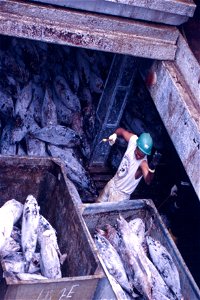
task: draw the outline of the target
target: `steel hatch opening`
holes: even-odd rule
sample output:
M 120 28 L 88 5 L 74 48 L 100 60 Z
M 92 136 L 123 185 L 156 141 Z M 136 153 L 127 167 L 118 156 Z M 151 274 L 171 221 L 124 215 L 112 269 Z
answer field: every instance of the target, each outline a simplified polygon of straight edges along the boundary
M 83 92 L 83 85 L 93 89 L 87 99 L 82 96 L 80 111 L 87 119 L 87 131 L 84 151 L 77 149 L 76 154 L 80 155 L 80 160 L 90 173 L 92 182 L 96 183 L 88 163 L 90 156 L 90 147 L 94 147 L 93 143 L 100 127 L 102 122 L 95 123 L 94 117 L 107 81 L 112 62 L 117 58 L 121 62 L 125 57 L 136 64 L 136 71 L 133 78 L 131 76 L 131 85 L 124 85 L 125 89 L 120 89 L 120 93 L 127 89 L 129 93 L 118 96 L 121 100 L 122 96 L 126 101 L 121 107 L 118 123 L 113 122 L 110 130 L 119 124 L 138 133 L 145 128 L 151 131 L 156 140 L 155 148 L 163 152 L 163 159 L 152 186 L 148 189 L 142 182 L 133 197 L 151 197 L 158 208 L 163 213 L 172 209 L 173 199 L 167 199 L 173 185 L 178 183 L 185 182 L 182 186 L 184 196 L 182 200 L 184 204 L 179 211 L 172 211 L 173 217 L 174 235 L 179 238 L 178 246 L 198 285 L 200 285 L 199 270 L 200 262 L 198 257 L 200 245 L 191 232 L 197 232 L 199 225 L 199 203 L 198 160 L 199 156 L 198 139 L 199 134 L 195 116 L 198 108 L 193 107 L 189 112 L 190 119 L 187 114 L 181 119 L 182 110 L 187 111 L 185 104 L 177 111 L 177 117 L 172 118 L 177 105 L 172 105 L 169 114 L 172 124 L 163 124 L 163 115 L 161 119 L 157 109 L 161 106 L 157 105 L 162 94 L 157 93 L 154 82 L 150 80 L 157 74 L 157 80 L 164 78 L 168 78 L 165 71 L 171 74 L 178 70 L 173 65 L 178 43 L 184 43 L 176 30 L 172 29 L 172 36 L 167 36 L 164 45 L 162 40 L 154 48 L 152 42 L 151 54 L 148 55 L 148 47 L 141 53 L 142 44 L 138 45 L 138 49 L 131 55 L 132 48 L 123 48 L 121 40 L 121 47 L 106 48 L 107 39 L 103 40 L 99 39 L 105 67 L 100 71 L 96 70 L 97 74 L 94 71 L 97 57 L 98 45 L 97 40 L 88 47 L 84 47 L 84 43 L 78 45 L 81 39 L 76 37 L 73 41 L 77 45 L 69 45 L 56 34 L 57 40 L 52 39 L 52 31 L 48 28 L 49 35 L 44 42 L 28 40 L 32 30 L 28 31 L 28 26 L 20 27 L 15 19 L 13 23 L 9 19 L 6 30 L 1 24 L 1 68 L 2 75 L 0 83 L 2 91 L 6 90 L 7 100 L 11 97 L 15 104 L 21 90 L 33 79 L 35 87 L 44 81 L 51 89 L 52 83 L 56 76 L 60 76 L 64 67 L 63 62 L 71 68 L 71 74 L 64 74 L 70 87 L 76 96 Z M 120 140 L 118 145 L 107 152 L 106 166 L 110 169 L 104 180 L 108 179 L 116 168 L 125 146 Z M 178 121 L 181 127 L 185 122 L 189 125 L 187 133 L 195 135 L 186 151 L 182 153 L 183 144 L 176 139 L 171 140 L 171 136 L 180 136 L 180 130 L 176 131 L 177 125 Z M 83 73 L 77 75 L 76 69 L 78 65 L 73 53 L 89 61 L 89 71 L 93 66 L 93 73 L 99 75 L 96 82 L 92 82 L 88 74 L 86 65 Z M 8 110 L 2 118 L 2 133 L 10 117 L 13 121 L 13 111 Z M 17 150 L 27 150 L 27 143 L 23 137 L 21 141 L 17 140 Z M 73 128 L 85 133 L 85 129 L 81 128 L 80 120 L 73 118 Z M 194 165 L 194 161 L 185 161 L 184 153 L 191 154 L 192 158 L 196 157 L 197 164 Z M 39 40 L 43 35 L 37 34 L 37 26 L 35 26 L 35 39 Z M 164 52 L 156 50 L 167 46 L 169 51 Z M 110 89 L 116 92 L 116 81 Z M 169 93 L 174 104 L 176 97 Z M 84 199 L 84 194 L 81 194 L 80 185 L 78 187 L 80 194 Z M 191 243 L 193 247 L 193 253 L 189 250 Z M 170 56 L 165 63 L 166 53 Z M 173 130 L 173 134 L 168 130 L 168 126 Z M 113 102 L 117 109 L 118 102 Z M 173 79 L 169 86 L 173 87 Z M 129 36 L 127 41 L 131 44 Z M 180 69 L 175 75 L 180 74 Z M 14 123 L 19 120 L 14 118 Z M 3 21 L 9 15 L 5 15 Z M 191 103 L 187 103 L 191 109 Z M 103 188 L 100 184 L 98 189 Z M 15 28 L 12 27 L 15 21 Z M 20 68 L 16 67 L 16 60 L 17 64 Z M 166 122 L 170 121 L 166 117 Z M 59 122 L 63 126 L 63 121 Z M 167 111 L 163 110 L 163 114 Z

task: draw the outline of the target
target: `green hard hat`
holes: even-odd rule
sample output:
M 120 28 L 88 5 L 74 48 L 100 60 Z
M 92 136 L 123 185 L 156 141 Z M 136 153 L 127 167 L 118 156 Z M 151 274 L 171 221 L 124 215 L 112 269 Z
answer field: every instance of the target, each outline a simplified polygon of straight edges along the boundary
M 151 152 L 153 145 L 153 141 L 151 135 L 148 133 L 142 133 L 137 140 L 137 147 L 144 153 L 148 155 L 152 154 L 151 153 Z

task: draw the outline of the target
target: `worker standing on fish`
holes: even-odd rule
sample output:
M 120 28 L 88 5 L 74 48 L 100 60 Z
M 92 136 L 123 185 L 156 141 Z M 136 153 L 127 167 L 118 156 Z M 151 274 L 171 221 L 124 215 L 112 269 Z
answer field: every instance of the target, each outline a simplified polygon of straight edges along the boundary
M 156 167 L 160 160 L 161 154 L 156 151 L 149 165 L 147 159 L 147 155 L 151 155 L 153 144 L 152 138 L 149 133 L 142 133 L 139 137 L 136 135 L 122 128 L 118 128 L 115 133 L 110 136 L 108 140 L 111 146 L 113 146 L 118 136 L 122 137 L 128 142 L 128 146 L 116 173 L 112 179 L 108 182 L 101 193 L 96 202 L 116 202 L 124 200 L 129 200 L 131 195 L 134 191 L 143 177 L 147 185 L 149 185 L 153 179 Z

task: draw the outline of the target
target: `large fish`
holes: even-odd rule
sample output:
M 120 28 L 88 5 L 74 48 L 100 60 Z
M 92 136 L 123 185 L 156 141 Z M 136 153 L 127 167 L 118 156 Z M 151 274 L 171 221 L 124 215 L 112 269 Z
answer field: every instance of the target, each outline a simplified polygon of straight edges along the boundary
M 11 122 L 10 122 L 6 124 L 2 131 L 2 132 L 0 140 L 0 144 L 1 154 L 4 155 L 15 155 L 16 153 L 16 144 L 13 143 L 12 138 L 13 123 Z
M 119 247 L 119 251 L 129 279 L 132 283 L 135 288 L 147 299 L 152 299 L 152 282 L 151 273 L 146 263 L 141 258 L 140 252 L 141 248 L 137 237 L 133 232 L 127 221 L 121 216 L 117 220 L 118 228 L 121 237 L 121 241 Z
M 73 149 L 67 148 L 66 147 L 62 149 L 56 146 L 52 145 L 48 145 L 48 149 L 51 154 L 51 156 L 58 158 L 59 158 L 64 162 L 66 169 L 66 173 L 69 179 L 73 181 L 74 184 L 80 188 L 85 189 L 91 192 L 91 193 L 95 193 L 96 191 L 94 184 L 88 173 L 79 161 Z
M 42 237 L 43 233 L 47 230 L 51 230 L 53 235 L 53 231 L 54 232 L 55 238 L 56 240 L 56 232 L 55 230 L 49 222 L 40 214 L 39 217 L 38 229 L 38 233 L 37 238 L 40 245 L 41 245 Z
M 9 118 L 13 116 L 14 107 L 13 100 L 11 97 L 2 91 L 0 89 L 0 112 L 3 117 Z
M 99 252 L 108 271 L 115 279 L 121 286 L 124 289 L 129 293 L 132 294 L 133 290 L 132 291 L 132 287 L 129 282 L 122 262 L 116 250 L 115 249 L 105 237 L 96 233 L 94 237 L 94 240 Z
M 51 125 L 57 125 L 58 123 L 56 107 L 55 103 L 53 102 L 53 98 L 52 93 L 49 87 L 47 86 L 45 93 L 45 94 L 42 106 L 42 118 L 41 123 L 42 127 L 48 126 Z
M 23 205 L 19 202 L 14 199 L 10 199 L 12 200 L 8 200 L 0 209 L 0 252 L 5 245 L 7 241 L 10 237 L 13 229 L 13 225 L 18 221 L 22 214 L 23 209 Z
M 40 250 L 41 256 L 41 271 L 42 275 L 48 278 L 53 279 L 60 278 L 62 277 L 60 265 L 57 248 L 57 239 L 55 239 L 55 231 L 53 230 L 47 230 L 43 232 L 41 239 L 41 252 Z
M 148 262 L 148 266 L 152 276 L 152 295 L 154 300 L 177 300 L 176 296 L 171 292 L 169 288 L 164 281 L 162 277 L 154 265 L 147 256 L 146 259 Z
M 146 254 L 146 246 L 144 249 L 145 239 L 145 225 L 144 221 L 140 218 L 135 218 L 128 223 L 131 229 L 132 233 L 130 237 L 134 242 L 133 247 L 134 250 L 137 254 L 139 259 L 142 263 L 142 265 L 145 271 L 148 275 L 148 279 L 151 285 L 152 289 L 152 296 L 154 300 L 169 299 L 174 300 L 174 298 L 170 291 L 168 287 L 165 283 L 161 276 L 154 265 L 153 264 L 149 259 Z
M 80 138 L 78 134 L 73 130 L 71 128 L 60 125 L 50 125 L 38 130 L 37 130 L 33 132 L 33 136 L 43 141 L 45 141 L 54 145 L 60 145 L 70 147 L 72 147 L 80 144 Z
M 40 129 L 39 125 L 36 123 L 33 117 L 33 112 L 30 110 L 28 110 L 26 115 L 25 115 L 23 119 L 20 119 L 22 118 L 18 116 L 15 121 L 15 125 L 12 131 L 12 141 L 13 143 L 17 143 L 21 141 L 26 135 L 29 132 L 33 132 L 39 129 Z
M 79 99 L 72 91 L 69 86 L 64 77 L 60 76 L 56 76 L 55 80 L 54 81 L 54 87 L 57 95 L 61 100 L 65 106 L 69 109 L 74 112 L 80 111 L 81 109 L 81 107 Z
M 26 262 L 26 266 L 25 270 L 27 273 L 34 252 L 35 252 L 37 240 L 37 235 L 39 220 L 39 211 L 40 207 L 38 205 L 36 198 L 32 195 L 28 195 L 25 202 L 23 211 L 22 226 L 22 248 L 23 252 Z
M 46 230 L 50 230 L 51 232 L 51 240 L 53 240 L 54 244 L 54 248 L 56 249 L 60 262 L 61 266 L 63 264 L 67 256 L 67 254 L 61 254 L 57 241 L 56 231 L 48 221 L 48 220 L 41 215 L 40 215 L 39 219 L 38 230 L 38 237 L 37 235 L 38 242 L 41 248 L 41 246 L 43 238 L 43 234 Z
M 22 119 L 24 119 L 24 115 L 25 117 L 32 99 L 32 84 L 30 81 L 21 91 L 21 92 L 18 97 L 15 106 L 15 116 L 19 116 Z
M 171 289 L 178 299 L 182 299 L 181 287 L 180 282 L 180 278 L 178 270 L 171 256 L 165 247 L 157 240 L 156 240 L 150 236 L 147 236 L 146 238 L 150 255 L 151 259 L 163 278 L 165 282 L 168 286 Z
M 145 251 L 146 254 L 147 251 L 145 235 L 145 225 L 144 221 L 140 218 L 136 218 L 132 220 L 129 223 L 130 226 L 134 234 L 138 237 L 138 241 L 141 246 L 142 246 Z

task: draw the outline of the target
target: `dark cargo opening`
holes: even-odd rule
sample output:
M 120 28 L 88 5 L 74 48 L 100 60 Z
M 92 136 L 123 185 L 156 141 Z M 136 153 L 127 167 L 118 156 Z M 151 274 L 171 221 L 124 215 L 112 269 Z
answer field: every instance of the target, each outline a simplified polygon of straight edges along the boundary
M 44 99 L 45 91 L 50 90 L 51 92 L 46 94 L 46 100 L 57 98 L 55 87 L 55 77 L 59 78 L 60 90 L 62 94 L 62 88 L 60 76 L 64 77 L 67 83 L 68 93 L 74 100 L 72 104 L 79 98 L 81 107 L 71 107 L 69 102 L 68 110 L 63 117 L 62 112 L 62 102 L 57 103 L 57 110 L 59 110 L 59 125 L 73 129 L 81 138 L 77 144 L 72 144 L 73 151 L 68 162 L 64 157 L 64 163 L 69 166 L 78 162 L 84 167 L 79 169 L 82 174 L 75 174 L 74 169 L 67 169 L 66 174 L 75 185 L 83 202 L 93 202 L 97 194 L 116 170 L 124 152 L 126 145 L 120 139 L 111 150 L 104 165 L 90 166 L 90 160 L 92 151 L 95 146 L 95 138 L 100 129 L 101 123 L 96 121 L 96 111 L 107 80 L 112 63 L 114 58 L 125 57 L 109 53 L 44 43 L 9 37 L 0 36 L 0 53 L 1 75 L 0 81 L 1 103 L 1 137 L 13 139 L 10 135 L 10 128 L 20 134 L 15 137 L 15 141 L 3 147 L 1 141 L 1 154 L 39 156 L 38 151 L 39 147 L 36 143 L 36 149 L 33 153 L 33 144 L 29 144 L 33 135 L 30 123 L 26 126 L 24 134 L 23 113 L 29 118 L 31 104 L 20 108 L 17 114 L 14 107 L 20 95 L 22 101 L 30 90 L 29 83 L 33 84 L 31 91 L 31 99 Z M 119 89 L 119 101 L 126 98 L 126 103 L 119 108 L 117 101 L 110 108 L 110 116 L 114 116 L 111 127 L 109 127 L 107 133 L 112 132 L 115 128 L 115 119 L 121 114 L 118 125 L 139 134 L 144 130 L 150 131 L 155 142 L 154 148 L 162 152 L 163 156 L 152 185 L 148 187 L 142 181 L 131 198 L 151 198 L 161 214 L 167 216 L 167 225 L 177 239 L 177 245 L 196 282 L 200 286 L 199 268 L 200 264 L 199 254 L 200 246 L 199 236 L 200 224 L 199 218 L 200 212 L 200 204 L 182 164 L 158 114 L 138 69 L 135 74 L 126 96 L 123 89 Z M 39 126 L 53 124 L 47 117 L 52 116 L 51 108 L 44 113 L 45 121 L 41 119 L 40 110 L 36 110 L 33 119 Z M 47 155 L 61 157 L 61 155 L 51 154 L 48 141 L 43 144 L 42 156 Z M 176 184 L 178 188 L 177 196 L 170 196 L 171 189 Z M 58 213 L 54 222 L 58 222 L 58 226 L 62 228 L 62 219 Z M 43 195 L 52 190 L 42 189 L 40 199 L 44 200 Z M 50 174 L 47 179 L 52 187 L 52 178 Z M 33 184 L 26 181 L 26 190 Z M 102 115 L 107 114 L 106 105 L 103 109 Z M 111 94 L 115 84 L 114 80 L 110 88 Z M 41 94 L 37 96 L 37 88 L 41 88 Z M 49 214 L 54 210 L 48 206 Z M 109 107 L 109 98 L 105 102 Z M 71 161 L 75 156 L 76 162 Z M 73 269 L 69 274 L 74 275 Z M 113 110 L 114 106 L 120 110 Z M 1 186 L 2 192 L 6 188 Z M 137 63 L 139 67 L 141 59 Z M 146 63 L 152 63 L 148 59 Z M 5 186 L 9 188 L 7 181 Z M 26 86 L 28 90 L 23 90 Z M 55 200 L 53 205 L 57 205 Z

